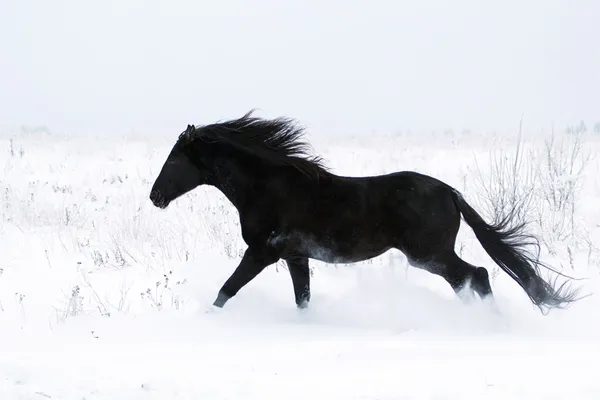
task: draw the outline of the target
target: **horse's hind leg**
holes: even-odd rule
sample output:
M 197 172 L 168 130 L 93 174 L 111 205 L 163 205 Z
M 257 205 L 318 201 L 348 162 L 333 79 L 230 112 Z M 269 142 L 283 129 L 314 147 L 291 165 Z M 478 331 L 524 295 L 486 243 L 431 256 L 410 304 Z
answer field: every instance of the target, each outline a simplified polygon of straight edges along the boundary
M 493 295 L 489 279 L 488 271 L 482 267 L 477 267 L 470 264 L 461 259 L 454 251 L 442 257 L 447 266 L 443 276 L 450 284 L 457 293 L 463 289 L 466 284 L 470 284 L 471 289 L 478 294 L 482 300 L 493 299 Z
M 482 267 L 477 267 L 470 264 L 461 259 L 454 251 L 450 251 L 437 255 L 425 261 L 416 260 L 408 257 L 409 263 L 414 266 L 438 275 L 444 278 L 459 296 L 467 284 L 470 284 L 470 289 L 479 295 L 482 300 L 493 300 L 493 295 L 489 279 L 489 275 L 486 269 Z

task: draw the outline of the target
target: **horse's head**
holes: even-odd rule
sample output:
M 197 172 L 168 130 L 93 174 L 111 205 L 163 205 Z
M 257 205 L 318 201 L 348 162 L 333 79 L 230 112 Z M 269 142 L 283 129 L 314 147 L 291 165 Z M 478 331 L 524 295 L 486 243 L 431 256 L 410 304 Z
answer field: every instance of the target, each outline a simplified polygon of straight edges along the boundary
M 164 209 L 175 199 L 190 191 L 196 187 L 205 183 L 208 176 L 208 172 L 198 160 L 192 151 L 193 147 L 191 138 L 196 129 L 193 125 L 188 125 L 187 129 L 180 137 L 173 147 L 151 189 L 150 195 L 150 199 L 155 206 Z

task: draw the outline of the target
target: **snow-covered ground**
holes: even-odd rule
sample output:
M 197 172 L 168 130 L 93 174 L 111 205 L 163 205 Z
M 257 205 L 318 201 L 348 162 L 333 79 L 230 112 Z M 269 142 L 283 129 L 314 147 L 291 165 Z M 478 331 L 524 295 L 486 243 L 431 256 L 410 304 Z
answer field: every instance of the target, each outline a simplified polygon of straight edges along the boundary
M 501 313 L 497 315 L 482 303 L 463 304 L 441 278 L 409 267 L 403 255 L 393 251 L 367 262 L 343 266 L 313 262 L 313 298 L 308 310 L 296 310 L 290 278 L 283 263 L 271 266 L 249 284 L 219 312 L 209 307 L 219 288 L 236 266 L 244 248 L 234 207 L 214 188 L 198 188 L 162 211 L 153 207 L 148 199 L 149 189 L 178 133 L 162 137 L 66 136 L 36 130 L 2 133 L 0 143 L 0 399 L 437 399 L 597 399 L 600 393 L 597 365 L 600 354 L 600 299 L 592 295 L 569 308 L 542 315 L 504 272 L 495 273 L 492 285 Z M 362 137 L 324 136 L 314 127 L 308 134 L 316 152 L 322 154 L 334 172 L 347 175 L 367 175 L 409 169 L 434 175 L 461 190 L 472 204 L 481 204 L 482 197 L 475 182 L 475 160 L 486 174 L 490 150 L 502 148 L 509 154 L 514 150 L 514 136 L 498 140 L 490 135 L 438 133 L 422 135 L 393 132 Z M 550 247 L 543 247 L 543 258 L 567 273 L 585 279 L 577 282 L 585 294 L 599 291 L 600 207 L 600 136 L 585 135 L 583 149 L 592 156 L 583 171 L 574 214 L 565 225 L 576 227 L 562 236 L 543 231 Z M 469 262 L 494 270 L 492 260 L 485 254 L 468 227 L 462 225 L 457 250 Z M 527 137 L 528 146 L 543 152 L 543 137 Z M 544 213 L 543 226 L 558 226 L 557 214 Z M 560 188 L 573 179 L 573 174 L 553 180 Z M 532 165 L 542 165 L 543 156 L 525 158 Z M 557 135 L 569 145 L 573 136 Z

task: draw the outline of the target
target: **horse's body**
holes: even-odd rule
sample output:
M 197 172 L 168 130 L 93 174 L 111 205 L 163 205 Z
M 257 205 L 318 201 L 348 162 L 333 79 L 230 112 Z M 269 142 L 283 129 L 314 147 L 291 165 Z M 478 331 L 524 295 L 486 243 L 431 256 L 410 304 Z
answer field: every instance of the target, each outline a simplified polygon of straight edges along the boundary
M 429 251 L 419 252 L 419 243 L 429 240 L 428 246 L 445 247 L 444 241 L 454 247 L 453 239 L 440 234 L 436 239 L 425 237 L 432 234 L 427 227 L 435 231 L 444 231 L 456 235 L 460 218 L 451 197 L 447 197 L 445 202 L 435 198 L 445 190 L 447 195 L 451 194 L 448 187 L 435 179 L 412 172 L 397 172 L 392 174 L 370 177 L 347 178 L 331 174 L 321 175 L 318 182 L 302 186 L 287 185 L 277 182 L 275 186 L 286 192 L 284 196 L 276 200 L 264 211 L 277 217 L 277 225 L 268 240 L 274 244 L 281 243 L 281 258 L 304 257 L 331 263 L 354 263 L 378 256 L 392 248 L 400 249 L 414 260 L 427 256 Z M 414 225 L 419 225 L 423 228 L 415 232 Z M 294 201 L 286 200 L 287 196 Z
M 488 225 L 454 188 L 436 179 L 419 173 L 406 171 L 368 177 L 342 177 L 327 171 L 319 158 L 306 158 L 305 143 L 299 141 L 300 131 L 288 119 L 262 120 L 247 115 L 239 119 L 200 127 L 188 126 L 171 151 L 151 191 L 150 198 L 157 207 L 166 208 L 170 202 L 199 185 L 206 184 L 217 187 L 239 211 L 243 239 L 248 247 L 239 265 L 220 290 L 214 305 L 220 308 L 243 287 L 265 268 L 281 259 L 286 260 L 291 276 L 297 305 L 304 308 L 310 299 L 309 258 L 331 263 L 354 263 L 378 256 L 391 249 L 398 249 L 406 255 L 410 264 L 442 276 L 457 293 L 467 284 L 482 298 L 492 296 L 487 270 L 469 264 L 456 255 L 454 248 L 462 215 L 492 259 L 524 289 L 534 304 L 540 307 L 560 307 L 574 300 L 575 292 L 565 292 L 563 287 L 555 289 L 539 276 L 540 261 L 520 248 L 532 237 L 521 233 L 523 224 L 509 229 L 511 215 L 496 225 Z

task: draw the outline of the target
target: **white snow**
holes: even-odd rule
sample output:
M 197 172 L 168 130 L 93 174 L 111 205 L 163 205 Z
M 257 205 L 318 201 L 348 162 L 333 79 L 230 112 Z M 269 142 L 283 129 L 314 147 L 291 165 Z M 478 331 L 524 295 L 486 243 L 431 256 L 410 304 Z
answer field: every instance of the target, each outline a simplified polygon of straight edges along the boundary
M 565 310 L 542 316 L 516 284 L 500 271 L 492 283 L 501 314 L 478 301 L 464 305 L 441 278 L 407 266 L 402 254 L 391 251 L 371 261 L 343 266 L 314 262 L 313 298 L 307 311 L 295 308 L 291 280 L 282 262 L 268 268 L 219 311 L 210 307 L 219 288 L 238 263 L 243 247 L 235 209 L 216 189 L 200 187 L 163 210 L 152 207 L 147 192 L 179 132 L 157 137 L 97 137 L 20 131 L 3 133 L 0 139 L 0 208 L 0 399 L 420 399 L 597 398 L 600 388 L 595 365 L 600 354 L 600 301 L 593 295 Z M 469 202 L 477 204 L 478 195 L 470 181 L 475 159 L 483 167 L 495 142 L 492 136 L 469 134 L 415 136 L 406 134 L 340 138 L 307 136 L 337 174 L 362 175 L 410 169 L 434 175 L 461 190 Z M 557 244 L 555 256 L 544 250 L 544 260 L 579 278 L 585 293 L 598 291 L 598 249 L 600 212 L 596 206 L 600 190 L 599 138 L 587 134 L 584 147 L 596 156 L 586 167 L 575 215 L 589 240 Z M 467 260 L 492 270 L 493 264 L 475 240 L 469 228 L 462 225 L 457 248 Z M 541 148 L 540 137 L 532 137 L 531 147 Z M 512 138 L 503 148 L 510 153 Z

